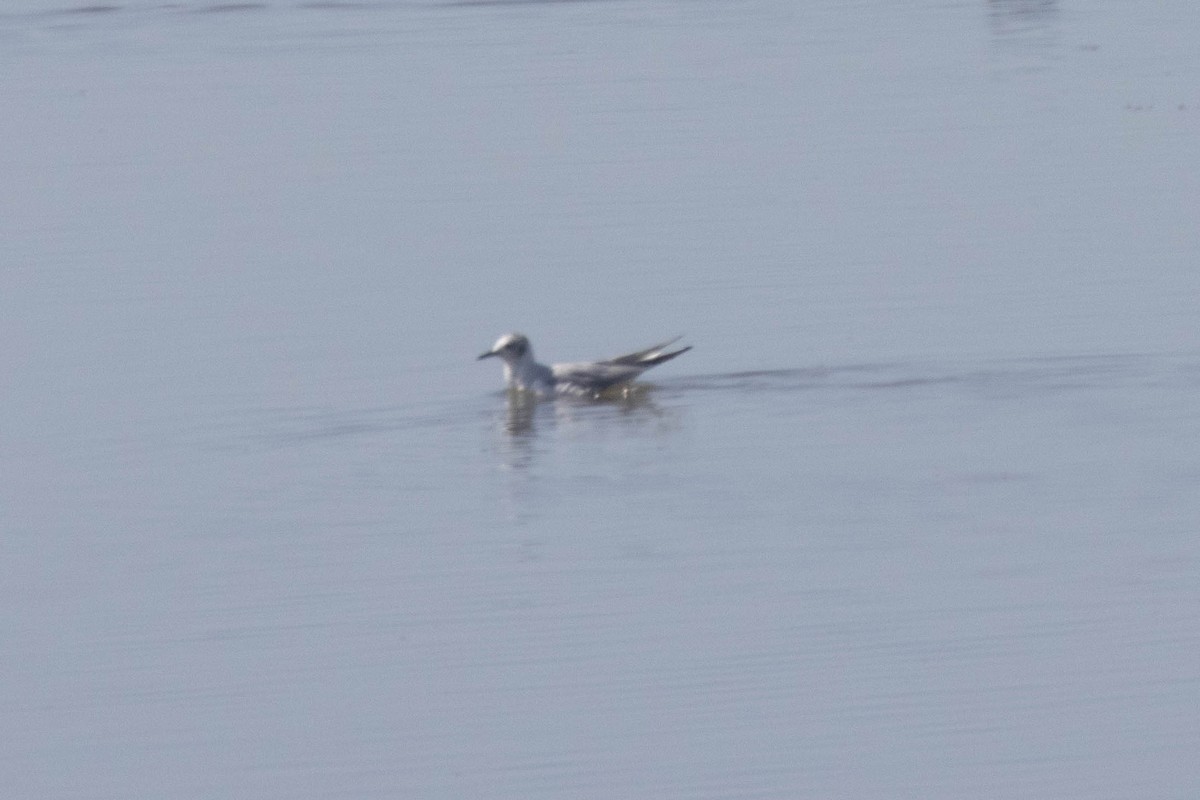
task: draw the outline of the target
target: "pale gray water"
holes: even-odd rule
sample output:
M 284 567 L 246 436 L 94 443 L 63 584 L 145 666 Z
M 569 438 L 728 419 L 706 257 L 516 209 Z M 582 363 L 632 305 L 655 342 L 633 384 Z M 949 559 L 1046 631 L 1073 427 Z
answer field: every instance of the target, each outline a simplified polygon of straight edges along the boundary
M 824 2 L 242 3 L 15 0 L 0 12 L 0 348 L 5 408 L 0 434 L 0 795 L 53 798 L 1190 798 L 1200 793 L 1200 328 L 1197 323 L 1200 186 L 1200 20 L 1192 4 L 1021 0 L 903 4 Z M 511 328 L 524 329 L 547 362 L 605 356 L 685 333 L 697 349 L 649 374 L 655 386 L 629 403 L 509 405 L 496 366 L 473 357 Z

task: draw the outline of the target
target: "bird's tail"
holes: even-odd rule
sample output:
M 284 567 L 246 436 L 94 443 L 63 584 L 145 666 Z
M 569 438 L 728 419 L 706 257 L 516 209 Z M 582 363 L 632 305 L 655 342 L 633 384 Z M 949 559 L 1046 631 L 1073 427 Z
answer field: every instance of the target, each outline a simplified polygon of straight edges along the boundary
M 649 367 L 665 362 L 693 348 L 689 346 L 670 352 L 664 352 L 666 348 L 683 338 L 680 336 L 644 349 L 609 359 L 607 363 L 622 365 Z
M 654 366 L 670 360 L 692 349 L 691 345 L 669 352 L 651 352 L 637 362 L 638 366 L 649 367 Z

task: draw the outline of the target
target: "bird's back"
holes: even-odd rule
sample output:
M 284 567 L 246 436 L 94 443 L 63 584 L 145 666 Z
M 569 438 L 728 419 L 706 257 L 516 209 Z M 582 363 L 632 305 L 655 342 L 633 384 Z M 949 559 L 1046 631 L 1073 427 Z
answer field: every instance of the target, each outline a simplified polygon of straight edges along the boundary
M 582 394 L 595 394 L 636 378 L 647 369 L 674 358 L 690 350 L 690 345 L 671 352 L 664 349 L 676 342 L 678 338 L 641 350 L 601 361 L 557 364 L 551 367 L 557 391 Z
M 587 362 L 556 364 L 551 367 L 556 390 L 562 392 L 574 394 L 586 394 L 602 392 L 611 387 L 635 378 L 647 368 L 642 366 L 618 364 L 606 360 L 606 362 Z

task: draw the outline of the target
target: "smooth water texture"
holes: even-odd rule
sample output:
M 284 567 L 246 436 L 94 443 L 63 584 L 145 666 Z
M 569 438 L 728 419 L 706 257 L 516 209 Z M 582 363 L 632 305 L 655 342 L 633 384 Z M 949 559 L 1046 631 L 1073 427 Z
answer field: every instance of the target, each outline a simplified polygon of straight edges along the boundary
M 11 798 L 309 798 L 1186 798 L 1200 793 L 1200 325 L 1200 179 L 1200 26 L 1192 3 L 1013 0 L 895 4 L 766 0 L 537 2 L 105 2 L 12 0 L 0 12 L 0 495 L 0 794 Z M 695 350 L 647 374 L 647 385 L 619 403 L 533 402 L 504 395 L 498 365 L 473 358 L 507 330 L 523 330 L 547 362 L 605 357 L 683 333 Z

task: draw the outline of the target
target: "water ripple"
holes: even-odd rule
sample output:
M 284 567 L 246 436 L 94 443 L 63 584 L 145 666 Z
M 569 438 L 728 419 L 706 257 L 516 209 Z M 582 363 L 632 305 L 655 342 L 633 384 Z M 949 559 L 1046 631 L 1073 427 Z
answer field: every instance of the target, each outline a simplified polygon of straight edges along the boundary
M 1072 357 L 956 363 L 932 363 L 910 362 L 838 365 L 733 372 L 714 375 L 692 376 L 661 382 L 661 388 L 677 392 L 692 391 L 781 392 L 834 390 L 881 391 L 906 391 L 953 385 L 968 390 L 1013 393 L 1053 392 L 1179 381 L 1198 382 L 1200 366 L 1188 359 L 1132 355 L 1105 355 L 1086 357 Z

